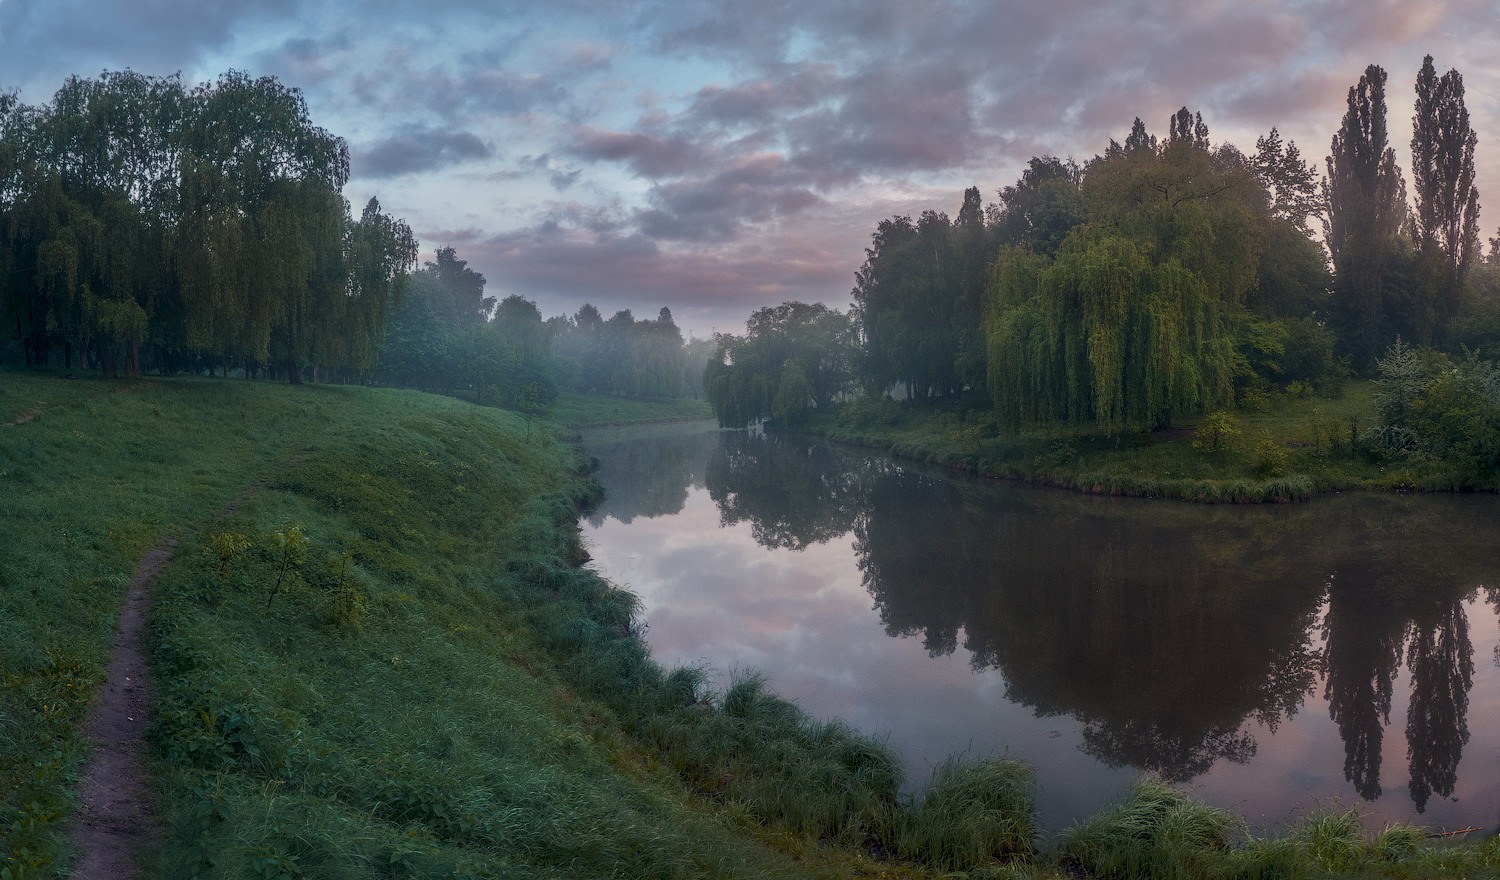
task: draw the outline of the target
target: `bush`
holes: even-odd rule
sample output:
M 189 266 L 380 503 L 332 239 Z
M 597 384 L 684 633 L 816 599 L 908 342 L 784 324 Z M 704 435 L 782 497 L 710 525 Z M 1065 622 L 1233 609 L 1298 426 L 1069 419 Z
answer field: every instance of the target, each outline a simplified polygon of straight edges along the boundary
M 1206 416 L 1195 431 L 1192 443 L 1193 448 L 1206 452 L 1215 453 L 1225 448 L 1233 439 L 1241 434 L 1239 419 L 1232 413 L 1224 410 L 1215 410 Z
M 1256 476 L 1264 479 L 1283 476 L 1287 473 L 1289 466 L 1289 457 L 1285 444 L 1267 432 L 1263 432 L 1251 450 L 1250 461 L 1251 469 Z

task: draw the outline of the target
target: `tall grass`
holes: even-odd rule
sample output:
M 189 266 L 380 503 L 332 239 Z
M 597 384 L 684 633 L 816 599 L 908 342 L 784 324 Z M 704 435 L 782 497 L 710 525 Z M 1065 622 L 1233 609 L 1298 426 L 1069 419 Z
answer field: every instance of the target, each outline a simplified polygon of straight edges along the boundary
M 1284 834 L 1268 837 L 1245 836 L 1240 823 L 1227 812 L 1195 803 L 1162 782 L 1146 779 L 1139 783 L 1123 803 L 1064 832 L 1060 839 L 1059 864 L 1070 871 L 1113 880 L 1231 880 L 1296 880 L 1320 878 L 1475 878 L 1500 876 L 1500 839 L 1492 837 L 1477 844 L 1447 844 L 1430 839 L 1425 830 L 1409 825 L 1390 826 L 1374 836 L 1367 833 L 1357 811 L 1324 810 L 1308 814 Z
M 1165 783 L 1148 779 L 1138 782 L 1125 803 L 1069 829 L 1062 837 L 1061 850 L 1067 858 L 1095 877 L 1124 879 L 1153 878 L 1160 880 L 1192 880 L 1218 876 L 1221 854 L 1227 849 L 1238 828 L 1236 820 L 1227 812 L 1193 802 Z
M 1035 773 L 1030 767 L 1014 760 L 994 759 L 968 764 L 951 759 L 938 766 L 933 783 L 902 824 L 896 840 L 896 849 L 903 855 L 945 871 L 970 871 L 1000 860 L 1028 860 L 1036 854 L 1037 830 L 1034 803 Z

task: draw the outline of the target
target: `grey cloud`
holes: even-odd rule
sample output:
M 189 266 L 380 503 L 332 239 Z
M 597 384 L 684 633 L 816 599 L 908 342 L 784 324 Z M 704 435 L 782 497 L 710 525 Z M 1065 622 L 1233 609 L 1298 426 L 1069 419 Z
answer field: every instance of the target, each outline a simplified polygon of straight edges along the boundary
M 705 178 L 685 180 L 659 185 L 651 190 L 651 209 L 639 212 L 637 216 L 642 232 L 655 238 L 705 241 L 729 238 L 746 225 L 786 218 L 823 203 L 823 199 L 809 188 L 805 176 L 779 156 L 765 154 L 734 161 L 720 173 Z
M 555 112 L 569 101 L 569 91 L 555 80 L 536 74 L 517 72 L 497 63 L 466 67 L 453 71 L 433 66 L 425 66 L 406 49 L 390 51 L 377 66 L 361 72 L 352 79 L 349 88 L 353 95 L 368 108 L 381 113 L 426 113 L 444 121 L 460 122 L 474 114 L 510 116 L 541 110 Z
M 625 163 L 636 175 L 652 179 L 682 175 L 709 166 L 711 157 L 706 150 L 684 138 L 670 136 L 666 137 L 640 132 L 621 132 L 586 126 L 576 130 L 565 149 L 573 155 L 586 160 L 609 160 Z
M 847 230 L 821 231 L 813 227 L 796 236 L 789 234 L 753 245 L 732 247 L 692 245 L 666 248 L 643 235 L 599 236 L 553 226 L 531 228 L 470 245 L 463 254 L 489 278 L 496 290 L 521 292 L 537 301 L 545 314 L 572 313 L 582 302 L 592 302 L 607 314 L 622 307 L 653 312 L 658 305 L 668 305 L 679 318 L 692 314 L 700 331 L 715 323 L 721 330 L 742 327 L 745 316 L 758 306 L 787 299 L 839 301 L 846 295 L 854 272 L 847 260 L 860 253 L 858 240 L 847 239 Z
M 487 158 L 493 154 L 492 148 L 471 132 L 463 131 L 449 131 L 426 129 L 408 129 L 368 147 L 355 151 L 352 157 L 352 168 L 355 176 L 366 178 L 382 178 L 432 170 L 470 160 Z
M 550 185 L 559 192 L 569 189 L 579 180 L 582 174 L 582 168 L 560 168 L 553 163 L 551 155 L 545 153 L 540 155 L 523 157 L 521 165 L 533 172 L 546 174 Z M 517 172 L 515 176 L 521 176 L 522 172 Z
M 800 111 L 828 100 L 838 93 L 840 78 L 834 65 L 818 62 L 806 62 L 787 66 L 777 71 L 775 78 L 765 77 L 729 86 L 712 84 L 699 89 L 686 116 L 689 121 L 713 124 L 734 125 L 749 123 L 763 124 L 788 111 Z
M 0 3 L 0 80 L 10 85 L 33 84 L 43 89 L 55 89 L 68 74 L 90 75 L 101 69 L 131 68 L 150 74 L 167 74 L 193 66 L 208 51 L 223 45 L 246 23 L 286 15 L 298 5 L 299 0 L 259 0 L 242 3 L 203 3 L 192 0 L 158 0 L 149 4 L 123 0 L 5 0 Z M 32 101 L 51 96 L 31 95 Z

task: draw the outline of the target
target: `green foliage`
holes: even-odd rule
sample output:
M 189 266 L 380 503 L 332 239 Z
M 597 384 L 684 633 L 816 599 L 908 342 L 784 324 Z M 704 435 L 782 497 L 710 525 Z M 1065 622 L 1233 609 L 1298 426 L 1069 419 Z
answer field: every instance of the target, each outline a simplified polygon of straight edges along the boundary
M 210 538 L 204 554 L 215 566 L 220 580 L 227 580 L 231 564 L 242 557 L 252 545 L 243 534 L 230 532 L 216 532 Z
M 1371 64 L 1348 94 L 1348 108 L 1327 159 L 1328 172 L 1323 191 L 1328 213 L 1323 229 L 1336 276 L 1330 314 L 1357 372 L 1367 372 L 1390 339 L 1387 320 L 1398 303 L 1393 267 L 1398 234 L 1407 213 L 1405 187 L 1388 142 L 1385 96 L 1386 71 Z
M 1091 423 L 1110 433 L 1168 424 L 1174 414 L 1189 415 L 1223 404 L 1229 397 L 1232 362 L 1222 307 L 1200 277 L 1175 260 L 1153 265 L 1146 252 L 1131 240 L 1094 228 L 1070 235 L 1051 264 L 1039 257 L 1012 251 L 1001 255 L 992 279 L 988 328 L 990 344 L 990 392 L 1003 421 L 1013 429 L 1046 422 Z
M 1471 356 L 1456 365 L 1440 354 L 1409 347 L 1398 341 L 1377 364 L 1379 375 L 1374 398 L 1378 413 L 1377 423 L 1368 434 L 1369 443 L 1390 456 L 1432 461 L 1445 471 L 1446 480 L 1459 487 L 1491 489 L 1500 484 L 1500 365 Z
M 803 421 L 812 408 L 812 388 L 801 365 L 795 361 L 788 361 L 782 368 L 780 380 L 772 404 L 772 414 L 779 424 L 788 425 L 795 425 Z
M 271 532 L 269 544 L 272 554 L 274 577 L 269 590 L 266 606 L 268 609 L 277 595 L 285 588 L 289 588 L 300 579 L 300 570 L 305 562 L 309 542 L 300 524 L 290 524 Z

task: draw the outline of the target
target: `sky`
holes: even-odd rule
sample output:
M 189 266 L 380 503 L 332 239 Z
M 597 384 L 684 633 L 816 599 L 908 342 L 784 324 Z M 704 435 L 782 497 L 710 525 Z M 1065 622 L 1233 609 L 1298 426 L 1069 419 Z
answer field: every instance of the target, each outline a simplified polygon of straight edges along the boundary
M 126 68 L 200 83 L 231 69 L 272 76 L 304 92 L 314 122 L 347 140 L 353 159 L 347 196 L 357 211 L 371 196 L 415 230 L 425 256 L 446 245 L 487 277 L 491 296 L 523 295 L 554 316 L 593 302 L 606 316 L 626 307 L 643 319 L 668 306 L 680 327 L 698 336 L 741 331 L 752 310 L 796 298 L 844 309 L 871 233 L 882 218 L 932 209 L 956 215 L 965 187 L 978 186 L 988 203 L 1038 154 L 1090 159 L 1140 117 L 1158 135 L 1181 105 L 1202 113 L 1215 143 L 1227 141 L 1248 152 L 1273 125 L 1321 167 L 1352 86 L 1370 63 L 1387 69 L 1391 140 L 1400 166 L 1408 167 L 1413 84 L 1424 55 L 1463 74 L 1475 130 L 1480 198 L 1500 204 L 1500 17 L 1492 0 L 1234 0 L 1142 0 L 1106 3 L 1077 0 L 507 0 L 489 2 L 368 0 L 0 0 L 0 86 L 29 103 L 47 102 L 66 77 Z M 1481 218 L 1482 237 L 1495 235 L 1499 211 Z

